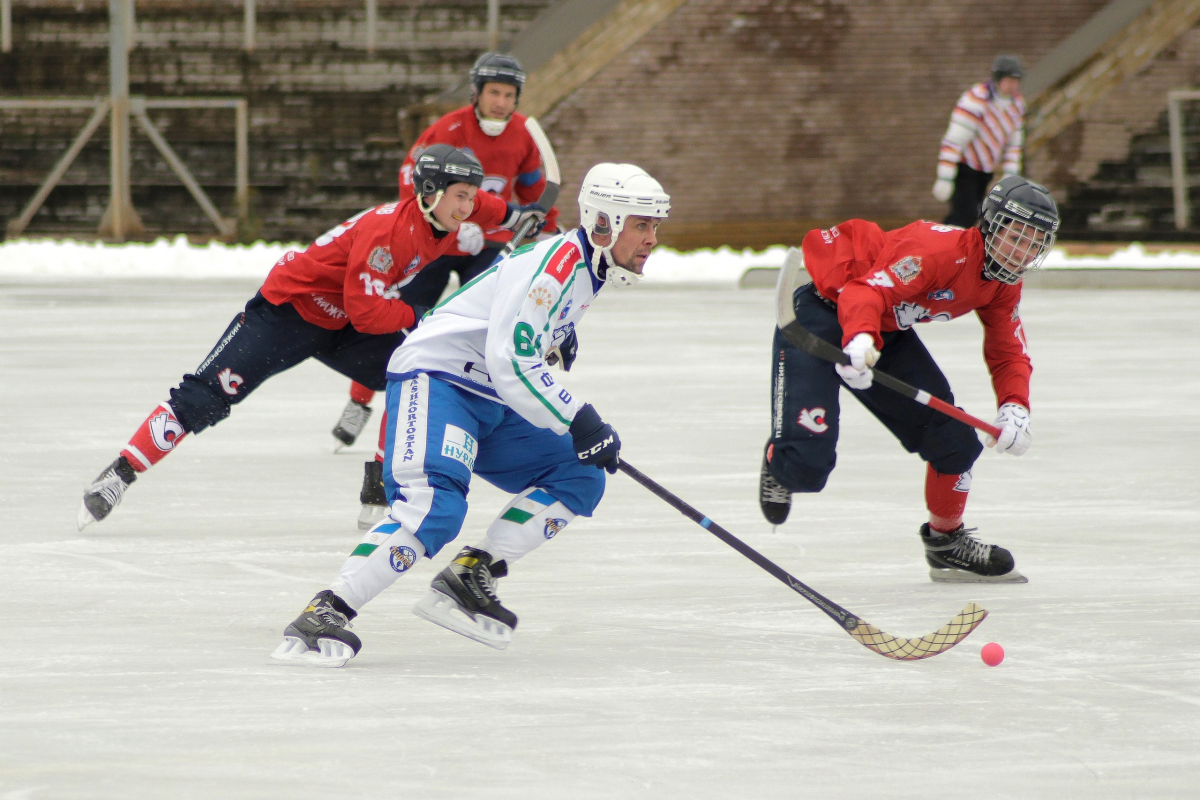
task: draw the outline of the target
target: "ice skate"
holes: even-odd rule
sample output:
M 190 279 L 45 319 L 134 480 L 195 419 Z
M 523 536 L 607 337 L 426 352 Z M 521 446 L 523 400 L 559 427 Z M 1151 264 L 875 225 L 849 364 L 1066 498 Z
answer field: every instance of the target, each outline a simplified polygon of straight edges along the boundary
M 774 527 L 783 524 L 787 519 L 791 506 L 791 493 L 776 480 L 770 472 L 766 453 L 764 456 L 760 473 L 759 494 L 760 506 L 765 517 Z
M 467 546 L 432 582 L 430 592 L 412 610 L 417 616 L 493 648 L 504 649 L 510 644 L 513 631 L 517 624 L 517 616 L 502 606 L 494 591 L 495 580 L 507 575 L 507 566 L 504 560 L 492 563 L 490 554 Z
M 339 422 L 332 431 L 332 435 L 339 443 L 335 448 L 335 452 L 343 447 L 348 447 L 353 445 L 365 427 L 372 414 L 372 408 L 351 399 L 343 411 Z
M 316 595 L 302 614 L 285 629 L 283 641 L 272 654 L 272 658 L 289 664 L 322 667 L 341 667 L 361 650 L 361 640 L 347 629 L 350 625 L 350 620 L 358 615 L 329 589 Z
M 375 459 L 365 463 L 364 481 L 360 494 L 361 509 L 358 524 L 359 530 L 368 530 L 383 519 L 388 512 L 389 506 L 384 489 L 383 480 L 383 464 Z
M 128 461 L 124 456 L 120 456 L 95 479 L 84 492 L 83 499 L 77 514 L 77 524 L 80 531 L 90 524 L 105 519 L 120 502 L 129 485 L 136 480 L 136 473 Z
M 941 582 L 1025 583 L 1029 580 L 1016 570 L 1014 560 L 1010 552 L 998 546 L 984 544 L 971 535 L 977 529 L 968 529 L 961 525 L 953 532 L 942 534 L 932 531 L 927 523 L 922 525 L 919 532 L 925 547 L 926 560 L 930 567 L 931 580 Z

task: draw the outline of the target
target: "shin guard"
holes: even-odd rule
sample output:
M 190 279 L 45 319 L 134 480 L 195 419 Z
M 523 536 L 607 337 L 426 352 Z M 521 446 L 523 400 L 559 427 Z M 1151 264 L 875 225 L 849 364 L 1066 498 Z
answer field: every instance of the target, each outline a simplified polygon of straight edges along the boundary
M 120 452 L 129 462 L 136 472 L 144 472 L 164 458 L 187 434 L 171 406 L 169 402 L 162 402 L 141 425 L 127 444 Z
M 426 552 L 423 544 L 388 516 L 365 534 L 363 539 L 343 565 L 337 577 L 330 586 L 331 590 L 357 611 L 398 579 L 400 575 L 408 571 Z
M 930 517 L 930 527 L 937 532 L 948 533 L 961 527 L 972 479 L 972 470 L 959 474 L 945 474 L 937 472 L 928 464 L 925 485 L 925 498 Z
M 491 554 L 494 560 L 514 562 L 531 552 L 565 528 L 576 515 L 542 489 L 530 488 L 520 494 L 509 503 L 489 528 L 486 537 L 475 547 Z

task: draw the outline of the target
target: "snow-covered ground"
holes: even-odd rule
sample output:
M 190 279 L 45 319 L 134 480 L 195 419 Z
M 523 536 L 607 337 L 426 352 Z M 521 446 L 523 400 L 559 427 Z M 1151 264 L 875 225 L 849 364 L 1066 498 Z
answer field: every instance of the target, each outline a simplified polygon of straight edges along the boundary
M 161 239 L 152 243 L 111 244 L 29 239 L 0 243 L 0 278 L 35 278 L 55 280 L 88 278 L 153 279 L 173 278 L 226 280 L 232 278 L 263 279 L 275 261 L 289 249 L 300 249 L 304 245 L 259 242 L 252 245 L 191 245 L 181 236 L 173 241 Z M 665 248 L 657 250 L 646 267 L 647 281 L 660 284 L 734 284 L 748 268 L 781 266 L 786 250 L 782 245 L 762 251 L 721 249 L 680 252 Z M 1141 245 L 1133 244 L 1108 256 L 1069 256 L 1061 249 L 1052 250 L 1045 263 L 1046 269 L 1200 269 L 1200 249 L 1182 244 L 1179 251 L 1147 253 Z
M 935 585 L 928 580 L 915 530 L 923 518 L 922 466 L 851 400 L 845 402 L 839 464 L 824 494 L 798 498 L 790 520 L 773 534 L 756 507 L 757 472 L 768 425 L 771 292 L 678 287 L 603 294 L 582 325 L 580 359 L 568 380 L 619 429 L 627 459 L 820 591 L 885 630 L 908 637 L 933 631 L 972 599 L 992 615 L 960 646 L 926 662 L 894 663 L 862 648 L 811 605 L 625 477 L 615 476 L 598 511 L 514 566 L 499 592 L 521 619 L 512 647 L 499 653 L 419 620 L 408 612 L 454 547 L 400 580 L 355 620 L 365 648 L 344 670 L 279 667 L 268 658 L 285 627 L 357 543 L 357 495 L 372 436 L 347 454 L 333 455 L 329 432 L 346 400 L 347 381 L 312 361 L 278 377 L 137 481 L 111 519 L 78 534 L 74 521 L 80 494 L 182 372 L 193 369 L 256 287 L 256 280 L 32 280 L 7 272 L 0 284 L 0 579 L 7 599 L 0 663 L 0 798 L 478 797 L 483 798 L 1184 798 L 1200 782 L 1200 458 L 1200 380 L 1190 344 L 1200 336 L 1200 292 L 1030 290 L 1022 306 L 1034 362 L 1034 447 L 1022 458 L 982 455 L 967 517 L 985 539 L 1009 546 L 1031 583 L 1012 586 Z M 987 418 L 993 407 L 975 320 L 967 318 L 922 329 L 965 409 Z M 506 498 L 480 481 L 459 543 L 477 539 Z M 978 651 L 994 640 L 1009 654 L 998 668 L 985 667 Z

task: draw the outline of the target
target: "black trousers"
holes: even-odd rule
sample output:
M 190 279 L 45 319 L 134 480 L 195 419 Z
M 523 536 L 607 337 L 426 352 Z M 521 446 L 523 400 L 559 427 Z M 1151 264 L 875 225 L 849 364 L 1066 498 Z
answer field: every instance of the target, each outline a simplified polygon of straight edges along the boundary
M 772 439 L 771 474 L 791 492 L 821 492 L 836 463 L 836 448 L 839 432 L 839 388 L 844 385 L 832 364 L 791 346 L 776 328 L 773 353 Z M 847 390 L 894 434 L 906 451 L 915 453 L 943 474 L 959 474 L 969 470 L 982 451 L 982 445 L 971 426 L 950 418 L 876 383 L 865 391 Z M 911 330 L 883 333 L 884 344 L 877 368 L 952 404 L 954 400 L 947 380 L 915 332 Z M 812 283 L 797 290 L 794 303 L 797 321 L 808 331 L 841 347 L 842 333 L 836 310 L 818 296 Z
M 466 255 L 462 256 L 452 255 L 442 256 L 421 269 L 411 283 L 401 289 L 401 296 L 404 301 L 412 305 L 430 308 L 437 304 L 448 283 L 451 271 L 459 274 L 459 285 L 462 286 L 486 270 L 496 259 L 503 245 L 485 247 L 477 256 Z
M 955 188 L 950 200 L 950 212 L 944 220 L 944 224 L 967 228 L 975 226 L 980 218 L 982 202 L 990 187 L 994 173 L 978 171 L 960 162 L 955 180 Z
M 386 390 L 386 367 L 392 353 L 404 339 L 403 332 L 376 335 L 359 332 L 349 325 L 339 330 L 327 330 L 304 320 L 291 304 L 273 305 L 257 294 L 231 322 L 217 343 L 193 374 L 185 374 L 179 386 L 171 390 L 171 405 L 186 432 L 196 433 L 226 418 L 232 405 L 242 401 L 267 379 L 313 357 L 342 374 L 376 391 Z

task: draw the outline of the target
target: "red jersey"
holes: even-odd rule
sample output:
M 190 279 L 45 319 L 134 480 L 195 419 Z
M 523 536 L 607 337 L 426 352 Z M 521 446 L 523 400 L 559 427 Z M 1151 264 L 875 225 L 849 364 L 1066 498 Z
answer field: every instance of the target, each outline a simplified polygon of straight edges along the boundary
M 432 144 L 447 144 L 471 153 L 480 161 L 485 173 L 481 190 L 522 205 L 537 202 L 546 186 L 539 149 L 525 127 L 526 116 L 515 112 L 502 133 L 495 137 L 487 135 L 480 126 L 473 106 L 467 106 L 445 115 L 426 130 L 412 147 L 400 170 L 399 177 L 399 195 L 402 201 L 414 196 L 412 173 L 416 158 Z M 485 237 L 488 241 L 506 243 L 514 233 L 505 228 L 485 228 Z M 546 229 L 556 229 L 557 209 L 552 209 L 546 218 Z
M 368 209 L 322 235 L 303 252 L 289 251 L 275 264 L 260 290 L 265 299 L 274 304 L 291 303 L 305 320 L 324 329 L 336 330 L 351 324 L 359 332 L 385 335 L 410 327 L 416 320 L 413 309 L 399 297 L 399 288 L 426 264 L 456 249 L 457 235 L 453 232 L 438 237 L 413 198 Z M 470 219 L 485 228 L 500 224 L 508 214 L 508 206 L 501 199 L 479 192 Z
M 974 310 L 984 327 L 984 354 L 999 404 L 1014 402 L 1029 408 L 1029 381 L 1032 369 L 1018 310 L 1022 288 L 983 277 L 984 248 L 981 231 L 919 221 L 886 233 L 876 224 L 857 218 L 825 230 L 811 230 L 802 243 L 806 267 L 820 295 L 836 303 L 845 346 L 858 332 L 873 335 L 877 349 L 883 347 L 881 332 L 905 330 L 917 323 L 951 320 Z

